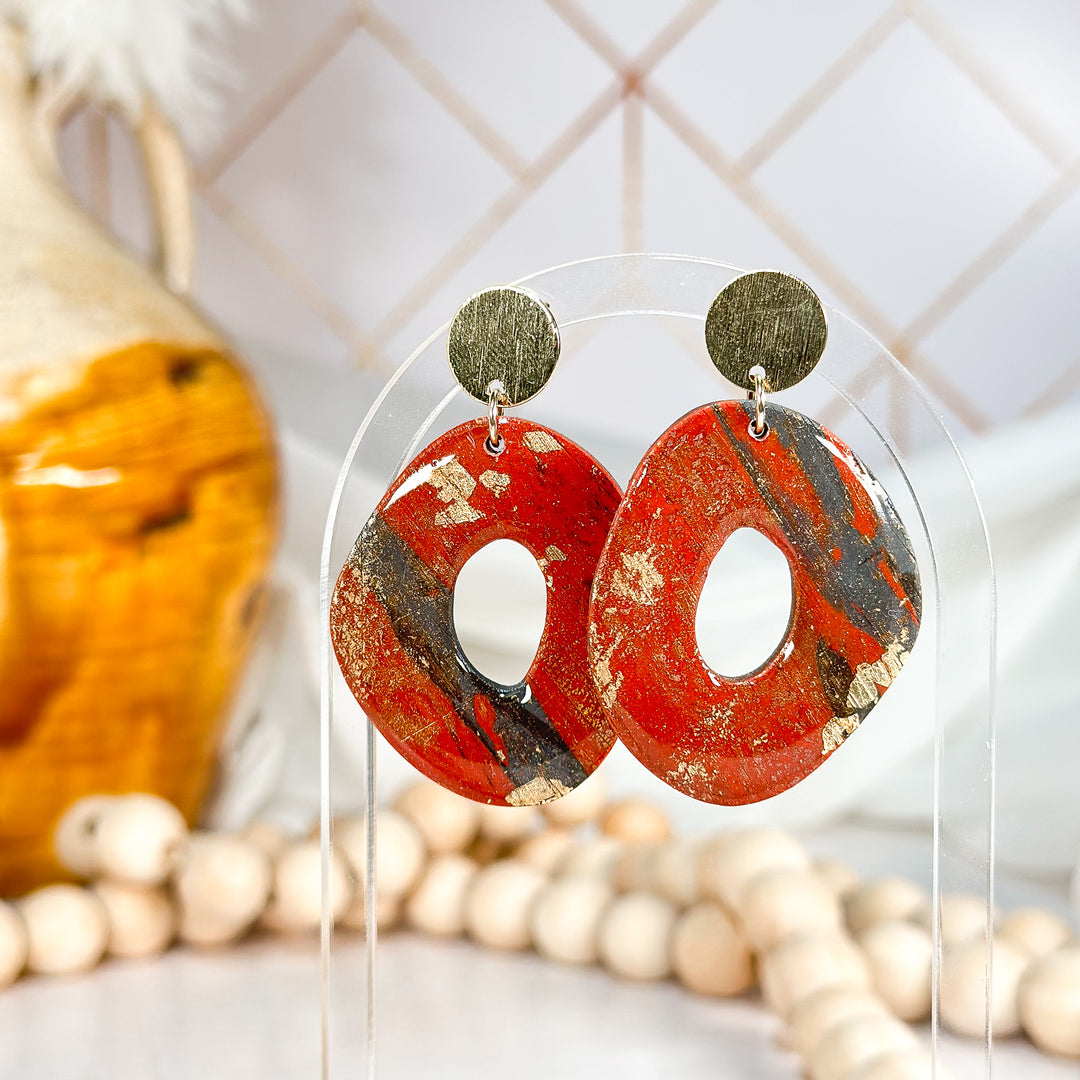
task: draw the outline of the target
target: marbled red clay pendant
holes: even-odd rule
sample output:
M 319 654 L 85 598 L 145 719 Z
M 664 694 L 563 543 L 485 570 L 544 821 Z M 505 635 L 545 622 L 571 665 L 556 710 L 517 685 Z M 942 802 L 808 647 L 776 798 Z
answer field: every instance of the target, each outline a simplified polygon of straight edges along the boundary
M 596 460 L 565 437 L 531 422 L 506 418 L 498 426 L 506 448 L 498 458 L 485 451 L 488 423 L 479 419 L 459 426 L 429 445 L 394 482 L 363 529 L 337 581 L 331 605 L 331 636 L 340 667 L 353 694 L 383 735 L 417 768 L 445 787 L 481 802 L 524 805 L 547 802 L 573 789 L 595 769 L 615 741 L 587 668 L 587 621 L 591 581 L 621 495 L 618 486 Z M 474 668 L 461 649 L 453 623 L 453 589 L 460 570 L 473 554 L 499 537 L 518 541 L 534 555 L 547 581 L 547 619 L 536 656 L 523 682 L 515 686 L 497 685 Z
M 698 800 L 722 804 L 752 803 L 785 791 L 816 769 L 861 723 L 899 673 L 918 634 L 921 598 L 917 565 L 907 535 L 884 489 L 843 443 L 811 419 L 775 404 L 764 407 L 769 433 L 760 441 L 749 433 L 754 404 L 732 400 L 699 408 L 678 421 L 657 441 L 640 463 L 614 522 L 593 586 L 589 649 L 591 670 L 613 728 L 636 756 L 664 781 Z M 741 678 L 722 677 L 707 666 L 697 648 L 694 613 L 712 560 L 730 534 L 742 526 L 757 529 L 787 555 L 792 577 L 792 616 L 783 642 L 763 667 Z

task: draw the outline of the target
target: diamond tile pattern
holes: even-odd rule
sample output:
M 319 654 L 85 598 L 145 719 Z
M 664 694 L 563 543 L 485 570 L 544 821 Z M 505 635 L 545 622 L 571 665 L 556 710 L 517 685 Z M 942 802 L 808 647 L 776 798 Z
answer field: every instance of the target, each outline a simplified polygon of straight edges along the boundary
M 220 134 L 196 154 L 201 245 L 195 295 L 240 341 L 289 352 L 298 364 L 351 364 L 390 370 L 472 290 L 568 259 L 623 249 L 681 250 L 753 266 L 782 266 L 803 274 L 892 348 L 939 397 L 948 414 L 974 431 L 1080 396 L 1080 348 L 1074 295 L 1080 245 L 1080 13 L 1066 0 L 819 0 L 459 0 L 317 0 L 303 5 L 264 0 L 254 3 L 255 24 L 234 35 L 235 88 L 226 94 Z M 85 198 L 125 236 L 142 237 L 132 221 L 135 155 L 101 148 L 118 134 L 100 122 L 71 128 L 63 154 Z

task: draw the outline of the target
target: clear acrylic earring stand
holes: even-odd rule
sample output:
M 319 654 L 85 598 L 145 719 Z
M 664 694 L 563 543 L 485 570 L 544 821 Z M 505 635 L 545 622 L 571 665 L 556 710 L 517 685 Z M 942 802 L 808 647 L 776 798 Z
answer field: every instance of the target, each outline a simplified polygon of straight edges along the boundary
M 990 1019 L 981 1045 L 939 1033 L 937 1000 L 941 951 L 937 929 L 940 895 L 961 891 L 983 895 L 992 911 L 994 577 L 983 517 L 964 462 L 935 408 L 913 378 L 876 340 L 840 312 L 828 309 L 829 339 L 822 361 L 806 382 L 774 399 L 816 418 L 841 435 L 884 482 L 912 537 L 922 572 L 924 615 L 920 636 L 906 671 L 855 739 L 793 791 L 750 810 L 789 823 L 828 815 L 833 795 L 866 760 L 887 792 L 895 766 L 908 778 L 888 811 L 893 825 L 924 824 L 933 832 L 925 860 L 926 884 L 932 888 L 935 943 L 933 1021 L 925 1033 L 939 1067 L 953 1075 L 990 1075 Z M 751 1040 L 740 1025 L 764 1006 L 697 1000 L 676 986 L 628 987 L 600 971 L 559 969 L 534 957 L 496 955 L 464 942 L 438 944 L 404 938 L 380 952 L 375 931 L 358 938 L 333 929 L 324 897 L 323 1075 L 332 1080 L 427 1075 L 443 1077 L 585 1075 L 713 1075 L 729 1053 L 725 1075 L 766 1075 L 766 1058 L 783 1056 L 767 1033 Z M 547 389 L 515 413 L 548 424 L 597 454 L 623 485 L 653 439 L 683 413 L 707 401 L 740 396 L 714 370 L 704 349 L 704 317 L 716 293 L 741 269 L 682 256 L 633 254 L 568 263 L 522 280 L 549 302 L 562 331 L 562 360 Z M 329 593 L 358 533 L 391 480 L 428 441 L 484 410 L 457 387 L 446 361 L 446 324 L 430 336 L 396 372 L 358 430 L 342 468 L 327 523 L 322 563 L 322 824 L 324 875 L 329 871 L 335 816 L 345 811 L 366 816 L 368 881 L 374 876 L 377 737 L 345 687 L 333 658 L 327 629 Z M 696 822 L 712 830 L 761 818 L 695 803 Z M 741 1034 L 732 1041 L 722 1033 L 728 1014 Z M 374 896 L 368 890 L 367 926 L 374 926 Z

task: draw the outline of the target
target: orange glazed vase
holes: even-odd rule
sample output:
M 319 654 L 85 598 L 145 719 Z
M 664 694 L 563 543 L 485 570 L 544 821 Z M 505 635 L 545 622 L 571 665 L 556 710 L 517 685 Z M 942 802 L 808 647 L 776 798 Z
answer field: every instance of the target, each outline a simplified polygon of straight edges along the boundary
M 151 272 L 106 237 L 72 201 L 50 154 L 40 95 L 31 95 L 19 35 L 0 21 L 0 895 L 14 895 L 64 876 L 52 852 L 52 829 L 66 807 L 89 792 L 150 791 L 172 801 L 193 822 L 210 785 L 223 719 L 259 619 L 260 597 L 276 535 L 277 481 L 272 429 L 252 385 L 213 329 Z

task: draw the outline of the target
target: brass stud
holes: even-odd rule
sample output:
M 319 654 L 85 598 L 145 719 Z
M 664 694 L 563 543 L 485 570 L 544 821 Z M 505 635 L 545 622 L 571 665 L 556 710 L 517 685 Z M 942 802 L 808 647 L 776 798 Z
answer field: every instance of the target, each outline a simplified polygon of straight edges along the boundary
M 794 276 L 779 271 L 755 271 L 735 278 L 717 295 L 708 312 L 705 328 L 706 345 L 715 366 L 730 382 L 743 389 L 752 390 L 751 368 L 761 365 L 766 373 L 765 389 L 770 393 L 785 390 L 805 378 L 817 364 L 824 350 L 827 337 L 826 319 L 820 299 L 808 285 Z
M 487 406 L 491 384 L 501 382 L 507 407 L 518 405 L 533 397 L 544 387 L 554 370 L 560 352 L 560 342 L 558 326 L 547 304 L 532 291 L 518 287 L 498 287 L 479 292 L 465 302 L 454 317 L 448 334 L 448 360 L 462 389 Z

